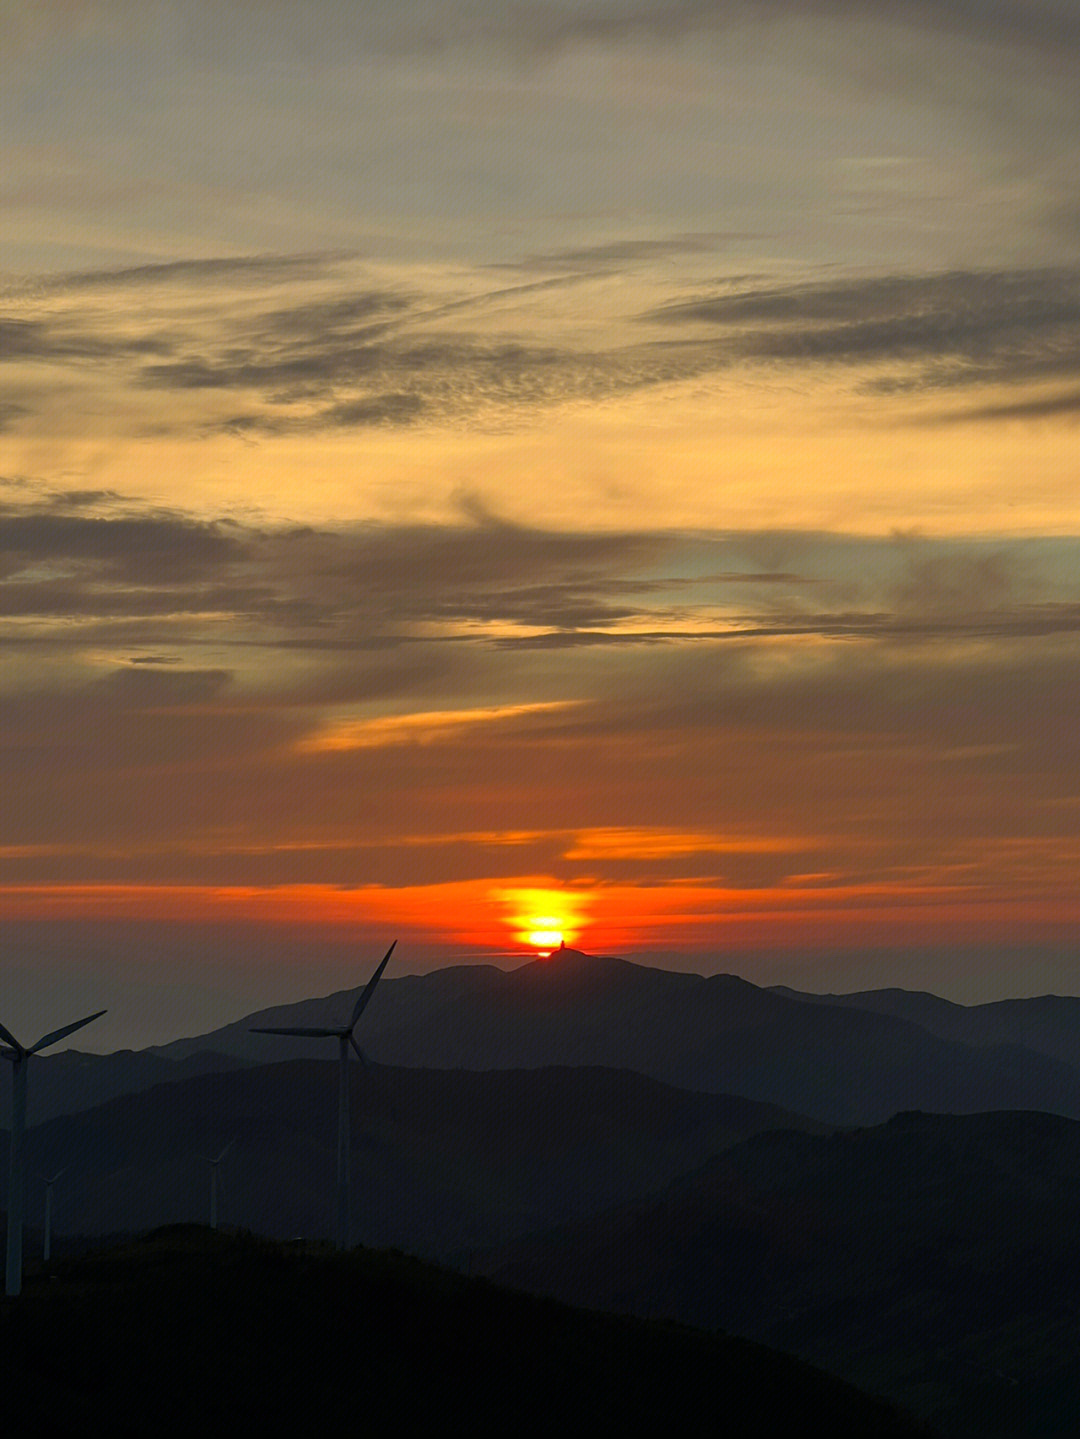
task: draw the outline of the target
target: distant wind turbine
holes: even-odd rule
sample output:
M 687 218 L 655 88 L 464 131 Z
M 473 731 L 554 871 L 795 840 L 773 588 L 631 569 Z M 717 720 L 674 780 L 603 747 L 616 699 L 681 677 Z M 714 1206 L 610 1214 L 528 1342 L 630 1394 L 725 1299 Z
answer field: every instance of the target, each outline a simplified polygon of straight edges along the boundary
M 4 1026 L 0 1024 L 0 1038 L 7 1047 L 0 1052 L 13 1066 L 13 1091 L 12 1124 L 9 1148 L 8 1210 L 5 1291 L 8 1296 L 20 1295 L 22 1278 L 22 1232 L 25 1195 L 24 1146 L 27 1082 L 27 1062 L 31 1056 L 81 1028 L 107 1011 L 103 1010 L 45 1035 L 30 1047 L 23 1047 Z
M 52 1196 L 53 1186 L 62 1175 L 67 1172 L 67 1166 L 51 1176 L 42 1175 L 45 1185 L 45 1195 L 42 1261 L 47 1263 L 51 1258 Z
M 368 1002 L 396 946 L 396 939 L 386 953 L 372 977 L 356 1001 L 349 1024 L 344 1028 L 254 1028 L 249 1032 L 303 1037 L 336 1038 L 339 1046 L 339 1089 L 337 1167 L 337 1242 L 340 1249 L 349 1248 L 350 1224 L 349 1149 L 350 1139 L 348 1065 L 350 1044 L 362 1063 L 367 1063 L 355 1039 L 355 1027 Z
M 210 1166 L 210 1228 L 215 1231 L 218 1227 L 218 1168 L 236 1141 L 235 1137 L 227 1143 L 216 1158 L 201 1156 Z

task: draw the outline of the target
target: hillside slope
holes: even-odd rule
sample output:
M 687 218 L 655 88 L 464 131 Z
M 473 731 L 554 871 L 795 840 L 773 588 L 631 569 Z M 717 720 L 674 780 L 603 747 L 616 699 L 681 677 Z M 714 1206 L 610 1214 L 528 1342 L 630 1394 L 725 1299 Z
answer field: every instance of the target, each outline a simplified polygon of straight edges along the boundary
M 737 1097 L 687 1093 L 634 1073 L 601 1069 L 542 1069 L 474 1072 L 366 1067 L 351 1064 L 354 1235 L 365 1243 L 396 1246 L 441 1257 L 595 1211 L 651 1190 L 764 1128 L 821 1129 L 803 1117 Z M 113 1233 L 208 1217 L 209 1170 L 204 1158 L 233 1145 L 219 1171 L 221 1220 L 277 1237 L 325 1237 L 333 1232 L 338 1069 L 336 1061 L 301 1060 L 172 1082 L 30 1130 L 29 1218 L 40 1216 L 43 1197 L 41 1173 L 69 1169 L 55 1189 L 55 1223 L 60 1232 Z
M 248 1237 L 174 1230 L 153 1234 L 126 1247 L 59 1263 L 53 1279 L 30 1276 L 22 1298 L 0 1304 L 0 1344 L 5 1355 L 4 1419 L 27 1432 L 78 1434 L 93 1439 L 204 1434 L 347 1431 L 457 1435 L 580 1432 L 599 1435 L 666 1434 L 753 1439 L 797 1434 L 812 1439 L 891 1439 L 920 1432 L 911 1418 L 797 1361 L 748 1343 L 676 1327 L 586 1313 L 502 1290 L 394 1254 L 287 1249 Z
M 1080 1124 L 1045 1114 L 989 1114 L 963 1117 L 904 1114 L 877 1128 L 819 1136 L 779 1132 L 761 1134 L 735 1146 L 655 1196 L 511 1246 L 482 1260 L 484 1270 L 506 1282 L 581 1304 L 726 1329 L 788 1350 L 921 1412 L 945 1433 L 1018 1439 L 1076 1433 L 1080 1422 Z

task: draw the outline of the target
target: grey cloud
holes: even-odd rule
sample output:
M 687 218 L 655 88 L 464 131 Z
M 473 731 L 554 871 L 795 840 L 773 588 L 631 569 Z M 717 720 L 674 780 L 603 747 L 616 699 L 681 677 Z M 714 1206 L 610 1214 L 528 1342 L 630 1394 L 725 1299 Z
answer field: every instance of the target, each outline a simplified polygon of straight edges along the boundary
M 748 360 L 867 362 L 886 360 L 924 362 L 921 384 L 942 386 L 978 379 L 1020 380 L 1080 370 L 1080 271 L 1060 269 L 954 273 L 923 276 L 880 276 L 829 283 L 777 286 L 697 298 L 652 311 L 643 318 L 668 325 L 709 325 L 728 337 L 733 351 Z M 909 382 L 882 380 L 873 386 L 882 390 L 898 388 Z
M 137 378 L 144 387 L 182 390 L 255 391 L 262 404 L 210 426 L 236 435 L 356 426 L 470 421 L 494 408 L 518 411 L 575 400 L 601 401 L 647 387 L 687 381 L 741 364 L 892 364 L 897 370 L 862 382 L 870 394 L 994 381 L 1015 383 L 1080 373 L 1080 271 L 1057 269 L 857 277 L 837 281 L 749 287 L 688 299 L 648 312 L 639 319 L 675 332 L 675 337 L 590 350 L 539 343 L 528 337 L 495 341 L 464 331 L 422 330 L 457 305 L 411 309 L 397 292 L 366 291 L 245 318 L 244 333 L 225 333 L 216 349 L 141 366 Z M 389 316 L 367 327 L 349 328 L 359 312 Z M 473 297 L 460 305 L 482 306 L 491 295 Z
M 165 338 L 150 336 L 129 339 L 86 331 L 67 325 L 62 319 L 53 321 L 0 318 L 0 359 L 12 362 L 22 360 L 88 360 L 127 356 L 163 355 L 169 352 L 172 343 Z
M 1080 390 L 1067 393 L 988 405 L 971 406 L 955 411 L 934 413 L 921 421 L 909 421 L 931 426 L 988 421 L 1031 420 L 1075 417 L 1080 418 Z
M 270 312 L 259 319 L 259 326 L 273 333 L 308 333 L 318 330 L 335 330 L 380 316 L 399 314 L 409 309 L 414 304 L 410 297 L 397 291 L 371 290 L 308 303 Z M 376 333 L 379 327 L 374 327 L 363 334 Z
M 359 43 L 385 51 L 435 51 L 496 44 L 520 55 L 543 56 L 577 44 L 661 43 L 723 33 L 740 26 L 826 18 L 851 25 L 853 8 L 843 0 L 659 0 L 542 0 L 522 0 L 495 7 L 483 0 L 416 0 L 406 8 L 387 0 L 373 0 L 359 12 L 333 5 L 337 24 L 328 32 L 314 31 L 310 45 Z M 1055 55 L 1063 49 L 1075 50 L 1080 43 L 1080 19 L 1071 0 L 1029 0 L 1022 10 L 1008 0 L 877 0 L 859 6 L 858 17 L 911 27 L 935 35 L 953 35 Z
M 223 426 L 234 432 L 393 422 L 425 415 L 435 424 L 471 417 L 486 407 L 524 408 L 582 399 L 600 400 L 640 388 L 699 376 L 732 361 L 729 343 L 641 344 L 597 353 L 519 341 L 491 342 L 467 335 L 359 340 L 354 336 L 328 334 L 267 353 L 265 348 L 231 347 L 216 356 L 199 356 L 142 367 L 139 383 L 148 388 L 191 390 L 257 390 L 271 409 L 232 417 Z M 290 413 L 286 406 L 308 400 L 329 398 L 336 402 L 322 411 Z
M 172 707 L 203 703 L 220 696 L 227 687 L 232 677 L 228 670 L 183 670 L 128 667 L 115 669 L 100 679 L 93 687 L 97 692 L 119 701 L 128 709 Z
M 64 273 L 42 277 L 37 283 L 42 289 L 83 290 L 152 286 L 174 283 L 196 282 L 201 286 L 217 283 L 230 285 L 240 283 L 263 284 L 317 278 L 325 274 L 335 262 L 345 257 L 340 255 L 310 254 L 306 255 L 266 255 L 185 259 L 151 263 L 123 268 Z
M 711 253 L 733 240 L 753 238 L 746 232 L 702 232 L 653 238 L 625 239 L 532 255 L 515 262 L 509 262 L 498 268 L 539 269 L 570 267 L 603 268 L 667 258 L 674 255 Z
M 0 514 L 0 553 L 11 565 L 61 559 L 105 564 L 116 576 L 178 579 L 193 577 L 240 554 L 239 540 L 220 525 L 195 521 L 182 516 L 156 513 L 115 517 L 101 517 L 40 511 Z
M 0 544 L 9 577 L 0 587 L 0 608 L 10 618 L 79 619 L 79 626 L 38 627 L 23 640 L 42 648 L 197 655 L 207 648 L 321 655 L 325 686 L 355 693 L 356 659 L 431 677 L 444 662 L 444 676 L 464 661 L 435 661 L 438 649 L 523 654 L 596 647 L 739 648 L 764 640 L 813 638 L 893 649 L 1066 637 L 1080 630 L 1080 606 L 1075 583 L 1080 540 L 987 543 L 931 541 L 908 535 L 884 539 L 790 533 L 676 535 L 662 532 L 564 533 L 511 524 L 464 496 L 461 523 L 450 525 L 364 525 L 349 530 L 267 529 L 197 523 L 169 513 L 107 519 L 40 511 L 0 516 Z M 62 561 L 58 573 L 18 575 L 21 567 Z
M 414 0 L 407 8 L 388 0 L 370 0 L 362 7 L 331 0 L 313 6 L 312 23 L 298 33 L 286 0 L 266 0 L 225 11 L 218 25 L 207 23 L 202 5 L 178 5 L 174 21 L 191 47 L 201 43 L 209 54 L 239 44 L 256 49 L 285 22 L 290 43 L 303 53 L 342 50 L 353 45 L 384 52 L 444 50 L 455 47 L 497 43 L 520 53 L 552 51 L 574 43 L 659 42 L 724 31 L 749 23 L 826 18 L 850 23 L 853 9 L 843 0 L 641 0 L 519 0 L 493 7 L 488 0 Z M 1028 0 L 1022 8 L 1005 0 L 865 0 L 858 13 L 895 24 L 1054 53 L 1080 45 L 1080 17 L 1072 0 Z M 23 37 L 53 28 L 61 17 L 65 26 L 91 16 L 138 25 L 140 17 L 128 0 L 90 0 L 59 6 L 53 0 L 28 9 L 18 23 Z
M 424 414 L 425 406 L 423 399 L 418 395 L 405 392 L 379 394 L 363 399 L 343 403 L 324 410 L 316 418 L 316 423 L 343 427 L 377 425 L 408 425 Z

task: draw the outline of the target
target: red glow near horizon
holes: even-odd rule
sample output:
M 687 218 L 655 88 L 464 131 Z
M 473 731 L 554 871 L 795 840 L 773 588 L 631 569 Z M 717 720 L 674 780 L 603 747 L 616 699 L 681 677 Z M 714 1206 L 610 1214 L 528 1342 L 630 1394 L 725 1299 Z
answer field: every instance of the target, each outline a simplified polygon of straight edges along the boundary
M 587 891 L 536 882 L 504 887 L 487 879 L 393 889 L 376 886 L 349 889 L 325 885 L 243 886 L 87 885 L 12 885 L 0 887 L 0 916 L 3 920 L 190 923 L 345 927 L 399 934 L 405 944 L 503 952 L 516 946 L 534 954 L 558 949 L 558 936 L 570 947 L 615 954 L 663 948 L 675 952 L 784 948 L 802 951 L 879 945 L 887 932 L 890 948 L 900 944 L 1002 941 L 1012 932 L 1028 942 L 1062 942 L 1074 938 L 1080 919 L 1080 900 L 1028 895 L 1021 901 L 989 897 L 980 887 L 891 885 L 781 886 L 750 890 L 704 885 L 599 885 Z

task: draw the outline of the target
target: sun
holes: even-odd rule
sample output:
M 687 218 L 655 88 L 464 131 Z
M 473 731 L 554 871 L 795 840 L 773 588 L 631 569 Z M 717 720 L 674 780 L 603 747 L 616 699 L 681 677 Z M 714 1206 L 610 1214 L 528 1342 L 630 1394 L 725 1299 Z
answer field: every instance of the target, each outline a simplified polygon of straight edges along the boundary
M 497 897 L 505 909 L 505 921 L 515 940 L 540 954 L 548 954 L 575 943 L 587 922 L 587 912 L 591 897 L 580 891 L 531 887 L 509 888 L 497 892 Z
M 536 917 L 534 922 L 541 927 L 530 931 L 528 935 L 528 942 L 536 948 L 547 951 L 557 948 L 564 943 L 564 932 L 558 919 L 546 916 Z

